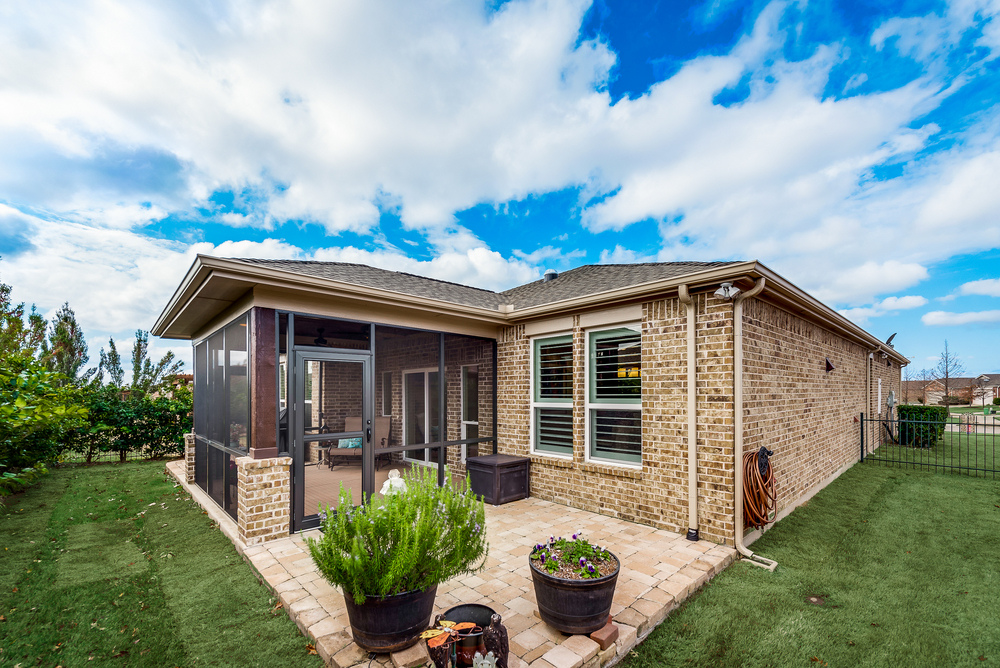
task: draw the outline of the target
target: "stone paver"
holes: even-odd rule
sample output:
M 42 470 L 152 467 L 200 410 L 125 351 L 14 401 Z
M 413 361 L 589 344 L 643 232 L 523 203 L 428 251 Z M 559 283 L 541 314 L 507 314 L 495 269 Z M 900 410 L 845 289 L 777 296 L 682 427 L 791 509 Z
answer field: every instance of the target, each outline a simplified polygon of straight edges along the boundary
M 588 512 L 537 499 L 531 498 L 497 507 L 486 506 L 490 553 L 484 572 L 440 584 L 435 604 L 435 614 L 460 603 L 485 603 L 501 614 L 508 629 L 511 651 L 508 668 L 607 668 L 622 658 L 656 626 L 697 589 L 736 560 L 736 550 L 705 541 L 693 542 L 678 534 Z M 166 468 L 202 506 L 281 601 L 292 620 L 314 641 L 318 652 L 329 667 L 346 668 L 368 661 L 367 654 L 353 643 L 342 593 L 323 579 L 311 561 L 304 537 L 320 537 L 316 530 L 249 547 L 240 541 L 232 520 L 197 486 L 187 484 L 184 461 L 170 462 Z M 532 545 L 551 536 L 567 536 L 582 529 L 586 537 L 608 548 L 622 560 L 612 614 L 619 635 L 605 649 L 587 636 L 567 636 L 539 620 L 527 557 Z M 406 668 L 427 654 L 421 642 L 414 650 L 396 655 L 378 655 L 371 668 Z

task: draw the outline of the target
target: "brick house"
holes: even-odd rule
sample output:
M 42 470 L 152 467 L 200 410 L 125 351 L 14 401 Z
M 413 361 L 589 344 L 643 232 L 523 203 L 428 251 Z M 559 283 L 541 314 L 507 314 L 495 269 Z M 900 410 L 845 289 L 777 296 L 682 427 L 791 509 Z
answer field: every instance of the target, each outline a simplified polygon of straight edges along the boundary
M 900 369 L 907 358 L 758 262 L 690 262 L 584 266 L 499 293 L 358 264 L 198 257 L 153 327 L 155 336 L 193 341 L 195 354 L 195 432 L 188 440 L 188 474 L 237 520 L 242 539 L 249 545 L 315 526 L 319 503 L 335 506 L 341 484 L 360 502 L 363 495 L 377 493 L 390 467 L 427 466 L 444 476 L 463 477 L 467 458 L 494 452 L 530 458 L 531 496 L 728 544 L 743 541 L 736 453 L 766 447 L 775 452 L 779 519 L 857 461 L 860 414 L 882 415 L 890 390 L 900 395 Z

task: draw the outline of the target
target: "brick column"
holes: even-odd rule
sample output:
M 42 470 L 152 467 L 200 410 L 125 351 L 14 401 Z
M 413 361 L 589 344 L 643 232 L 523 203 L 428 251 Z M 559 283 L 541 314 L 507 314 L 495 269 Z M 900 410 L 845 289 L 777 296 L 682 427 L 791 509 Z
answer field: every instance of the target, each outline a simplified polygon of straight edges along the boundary
M 257 459 L 249 457 L 241 457 L 235 460 L 238 470 L 238 527 L 240 539 L 248 546 L 286 537 L 290 534 L 290 467 L 292 460 L 288 457 Z
M 184 436 L 185 451 L 186 473 L 186 481 L 189 483 L 195 483 L 195 433 L 186 433 Z

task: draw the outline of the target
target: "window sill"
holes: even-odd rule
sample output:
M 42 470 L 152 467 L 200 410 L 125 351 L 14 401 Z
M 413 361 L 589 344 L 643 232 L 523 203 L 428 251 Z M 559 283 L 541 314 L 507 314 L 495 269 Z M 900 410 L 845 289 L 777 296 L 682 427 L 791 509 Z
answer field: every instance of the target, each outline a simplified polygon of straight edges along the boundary
M 579 467 L 582 471 L 638 480 L 643 479 L 643 473 L 641 467 L 622 465 L 617 465 L 594 462 L 585 462 Z
M 574 467 L 574 463 L 571 457 L 566 456 L 548 455 L 532 452 L 529 456 L 532 463 L 538 465 L 569 469 Z

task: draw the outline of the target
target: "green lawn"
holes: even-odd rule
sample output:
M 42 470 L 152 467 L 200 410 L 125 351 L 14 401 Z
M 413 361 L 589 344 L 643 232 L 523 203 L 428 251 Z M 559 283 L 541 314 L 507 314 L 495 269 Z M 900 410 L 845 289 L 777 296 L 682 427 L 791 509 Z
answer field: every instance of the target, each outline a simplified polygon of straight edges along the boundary
M 884 462 L 888 466 L 923 469 L 930 470 L 934 467 L 948 466 L 961 468 L 966 475 L 1000 479 L 1000 475 L 992 472 L 1000 469 L 1000 427 L 989 427 L 987 432 L 983 434 L 981 425 L 979 434 L 970 434 L 960 431 L 946 431 L 935 445 L 929 448 L 920 448 L 903 445 L 883 444 L 866 456 L 866 461 L 870 460 L 873 465 L 877 462 Z
M 774 574 L 740 561 L 719 576 L 652 633 L 624 664 L 624 668 L 683 666 L 1000 666 L 1000 482 L 858 464 L 759 539 L 751 549 L 780 563 Z M 822 606 L 808 602 L 809 597 L 821 597 Z
M 0 517 L 0 666 L 32 666 L 323 666 L 318 656 L 308 655 L 307 642 L 283 609 L 274 610 L 275 600 L 200 508 L 164 472 L 163 461 L 60 469 L 21 496 L 8 500 L 8 509 Z

